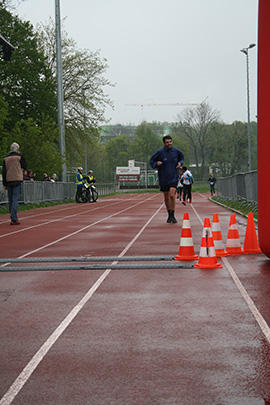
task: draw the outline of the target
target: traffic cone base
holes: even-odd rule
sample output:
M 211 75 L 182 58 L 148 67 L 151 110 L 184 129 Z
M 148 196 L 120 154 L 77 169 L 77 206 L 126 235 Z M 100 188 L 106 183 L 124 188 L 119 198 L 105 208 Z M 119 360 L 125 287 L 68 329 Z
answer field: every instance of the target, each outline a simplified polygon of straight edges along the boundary
M 219 257 L 225 257 L 229 256 L 229 253 L 223 249 L 216 249 L 216 256 Z
M 244 245 L 243 249 L 245 254 L 254 253 L 262 253 L 262 252 L 259 246 L 256 231 L 254 221 L 253 214 L 251 211 L 248 215 L 248 218 L 246 231 Z
M 184 213 L 181 235 L 179 250 L 179 254 L 174 257 L 174 260 L 178 260 L 189 261 L 196 260 L 199 258 L 198 257 L 195 253 L 193 243 L 192 235 L 189 218 L 189 214 L 188 213 Z
M 215 264 L 207 264 L 195 263 L 194 266 L 195 268 L 206 269 L 218 268 L 222 268 L 222 267 L 221 263 L 216 262 Z

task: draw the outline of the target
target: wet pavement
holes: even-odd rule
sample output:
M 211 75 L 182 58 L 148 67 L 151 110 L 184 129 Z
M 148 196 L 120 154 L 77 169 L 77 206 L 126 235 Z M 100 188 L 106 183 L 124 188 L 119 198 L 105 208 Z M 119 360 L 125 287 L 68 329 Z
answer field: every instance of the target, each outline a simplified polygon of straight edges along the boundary
M 110 262 L 107 270 L 68 270 L 24 271 L 24 264 L 17 263 L 18 271 L 0 272 L 1 285 L 0 292 L 1 317 L 0 346 L 1 357 L 0 370 L 0 404 L 256 404 L 270 404 L 270 261 L 263 253 L 216 258 L 223 268 L 207 269 L 190 268 L 199 260 L 181 263 L 187 268 L 175 269 L 163 268 L 110 270 Z M 1 258 L 44 257 L 119 256 L 173 256 L 178 255 L 183 216 L 188 211 L 195 253 L 200 254 L 204 218 L 209 217 L 211 222 L 214 213 L 218 213 L 224 245 L 226 241 L 231 212 L 208 200 L 208 195 L 194 194 L 192 204 L 185 207 L 178 200 L 176 211 L 178 224 L 166 224 L 167 216 L 160 193 L 126 194 L 103 198 L 94 204 L 73 204 L 24 212 L 20 216 L 22 225 L 14 230 L 6 215 L 0 217 Z M 240 241 L 243 247 L 247 219 L 236 215 Z

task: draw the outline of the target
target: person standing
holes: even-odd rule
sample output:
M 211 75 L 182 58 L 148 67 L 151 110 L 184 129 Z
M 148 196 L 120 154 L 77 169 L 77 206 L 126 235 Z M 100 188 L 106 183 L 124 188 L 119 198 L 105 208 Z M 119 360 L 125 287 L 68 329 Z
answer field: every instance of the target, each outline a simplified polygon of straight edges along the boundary
M 21 191 L 21 185 L 23 181 L 23 171 L 26 170 L 26 161 L 22 154 L 19 151 L 19 146 L 17 143 L 13 142 L 10 147 L 10 153 L 4 157 L 3 164 L 3 169 L 2 173 L 3 179 L 3 187 L 8 190 L 9 208 L 11 222 L 10 225 L 19 225 L 20 223 L 18 220 L 17 212 L 18 206 L 18 202 Z
M 53 173 L 53 174 L 50 181 L 54 183 L 57 181 L 57 177 L 56 173 Z
M 83 169 L 82 167 L 78 167 L 78 171 L 76 177 L 76 184 L 77 188 L 76 193 L 76 203 L 80 203 L 81 201 L 80 199 L 82 195 L 83 183 L 83 181 L 85 178 L 82 173 Z
M 155 152 L 153 156 L 150 159 L 150 164 L 152 168 L 158 170 L 158 174 L 160 189 L 163 193 L 164 197 L 164 201 L 168 212 L 168 216 L 167 223 L 177 223 L 174 213 L 175 213 L 175 205 L 176 197 L 175 193 L 178 181 L 179 175 L 179 169 L 184 160 L 184 156 L 182 152 L 177 148 L 172 146 L 172 139 L 170 135 L 163 136 L 164 147 Z
M 211 195 L 212 197 L 215 192 L 215 189 L 216 179 L 212 173 L 211 172 L 209 179 L 208 178 L 208 182 L 210 186 L 210 189 Z
M 192 202 L 192 198 L 191 191 L 193 180 L 193 176 L 191 172 L 186 168 L 188 167 L 183 166 L 183 170 L 184 172 L 181 178 L 183 181 L 183 199 L 182 204 L 185 205 L 186 205 L 186 196 L 189 201 L 190 204 Z

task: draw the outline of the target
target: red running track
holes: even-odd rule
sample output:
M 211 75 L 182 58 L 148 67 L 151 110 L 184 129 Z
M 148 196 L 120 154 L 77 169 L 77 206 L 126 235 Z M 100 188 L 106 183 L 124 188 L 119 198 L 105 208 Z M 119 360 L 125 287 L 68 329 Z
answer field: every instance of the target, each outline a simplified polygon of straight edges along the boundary
M 221 404 L 270 404 L 270 261 L 263 254 L 230 256 L 219 260 L 223 268 L 208 270 L 190 268 L 176 269 L 140 269 L 110 270 L 109 263 L 107 270 L 71 270 L 25 271 L 22 264 L 16 264 L 18 271 L 0 273 L 1 282 L 0 295 L 1 314 L 0 349 L 0 404 Z M 223 239 L 226 240 L 231 212 L 209 201 L 206 195 L 194 193 L 192 205 L 184 206 L 178 201 L 176 213 L 178 224 L 166 224 L 167 216 L 161 194 L 126 194 L 103 198 L 94 204 L 74 204 L 33 210 L 20 214 L 21 226 L 10 227 L 8 215 L 0 216 L 0 249 L 2 258 L 24 258 L 99 256 L 174 256 L 178 254 L 183 214 L 189 213 L 195 252 L 199 255 L 204 218 L 218 212 Z M 236 216 L 242 246 L 245 238 L 246 219 Z

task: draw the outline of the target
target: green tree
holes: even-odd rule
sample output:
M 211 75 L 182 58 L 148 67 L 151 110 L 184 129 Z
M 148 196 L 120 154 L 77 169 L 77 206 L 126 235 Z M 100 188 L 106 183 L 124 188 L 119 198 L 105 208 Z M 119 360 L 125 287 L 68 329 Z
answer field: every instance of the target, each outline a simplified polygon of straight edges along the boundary
M 109 177 L 112 181 L 115 177 L 116 167 L 121 166 L 127 166 L 129 158 L 130 159 L 131 159 L 128 152 L 130 141 L 128 137 L 125 135 L 123 135 L 118 137 L 110 139 L 107 143 L 106 146 L 106 151 L 109 167 Z
M 210 146 L 208 149 L 208 163 L 212 168 L 216 168 L 222 177 L 225 177 L 240 172 L 246 172 L 248 169 L 248 151 L 247 128 L 247 124 L 239 121 L 236 121 L 229 125 L 221 124 L 216 123 L 212 125 L 211 132 L 211 139 Z
M 46 115 L 56 119 L 56 93 L 51 71 L 46 63 L 46 59 L 41 51 L 37 48 L 37 38 L 32 26 L 29 22 L 21 21 L 18 17 L 13 15 L 6 9 L 5 2 L 0 2 L 0 18 L 1 34 L 16 47 L 12 54 L 10 63 L 0 58 L 0 94 L 8 104 L 9 121 L 6 124 L 9 131 L 16 123 L 31 118 L 35 120 L 41 117 L 41 115 Z
M 37 180 L 41 180 L 44 171 L 51 175 L 55 172 L 59 175 L 62 166 L 62 162 L 58 147 L 58 130 L 54 122 L 41 117 L 41 120 L 37 122 L 30 118 L 23 123 L 19 121 L 11 132 L 12 141 L 19 143 L 21 152 L 23 153 L 27 163 L 27 167 L 36 173 Z
M 247 124 L 237 121 L 233 122 L 227 129 L 228 133 L 229 144 L 231 159 L 230 158 L 231 165 L 231 169 L 229 174 L 231 175 L 238 172 L 244 172 L 248 171 L 248 155 L 247 132 Z
M 10 144 L 14 141 L 19 142 L 21 150 L 26 158 L 28 166 L 41 177 L 43 171 L 59 173 L 61 160 L 58 150 L 58 133 L 56 125 L 56 97 L 55 86 L 52 73 L 49 68 L 44 54 L 38 48 L 37 37 L 30 22 L 20 20 L 9 11 L 10 1 L 0 1 L 0 12 L 1 34 L 16 47 L 9 62 L 0 59 L 0 146 L 1 159 L 9 150 Z
M 68 37 L 67 32 L 62 29 L 62 54 L 63 76 L 64 104 L 64 112 L 66 128 L 66 147 L 67 159 L 70 166 L 74 166 L 74 150 L 83 158 L 83 152 L 81 146 L 90 145 L 98 140 L 98 132 L 100 124 L 106 121 L 104 117 L 105 108 L 112 103 L 107 94 L 105 94 L 104 87 L 113 85 L 105 78 L 104 74 L 108 67 L 106 59 L 100 57 L 100 51 L 92 52 L 86 49 L 78 49 L 74 40 Z M 49 24 L 38 27 L 40 49 L 46 54 L 49 67 L 54 73 L 54 82 L 56 86 L 56 58 L 55 29 L 54 22 L 50 19 Z
M 3 157 L 5 156 L 8 150 L 9 145 L 12 143 L 9 136 L 8 132 L 5 129 L 5 124 L 8 118 L 8 104 L 4 99 L 4 98 L 0 96 L 0 140 L 1 138 L 0 147 L 0 166 L 2 163 Z
M 186 108 L 182 114 L 178 114 L 178 123 L 174 130 L 188 142 L 192 161 L 196 164 L 198 177 L 203 178 L 206 172 L 207 152 L 207 146 L 211 138 L 211 127 L 213 123 L 219 122 L 220 118 L 220 114 L 217 110 L 213 110 L 208 103 L 204 102 L 194 108 Z
M 147 167 L 150 168 L 149 160 L 155 151 L 161 147 L 161 138 L 155 134 L 151 127 L 147 122 L 144 122 L 138 126 L 135 132 L 135 137 L 134 141 L 130 143 L 128 150 L 129 159 L 135 159 L 136 161 L 145 162 L 147 163 Z

